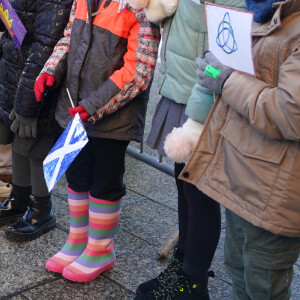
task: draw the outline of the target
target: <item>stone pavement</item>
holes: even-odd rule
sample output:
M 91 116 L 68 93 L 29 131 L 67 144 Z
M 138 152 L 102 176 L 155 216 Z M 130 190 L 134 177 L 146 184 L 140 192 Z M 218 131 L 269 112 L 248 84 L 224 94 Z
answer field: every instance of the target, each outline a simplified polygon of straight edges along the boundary
M 176 192 L 174 178 L 128 155 L 126 159 L 126 171 L 124 180 L 127 187 L 127 193 L 124 198 L 120 224 L 115 242 L 117 258 L 115 265 L 112 269 L 102 274 L 92 282 L 82 284 L 70 282 L 59 275 L 51 273 L 44 268 L 45 261 L 54 254 L 63 246 L 68 234 L 68 214 L 66 190 L 66 183 L 63 177 L 53 191 L 53 201 L 54 209 L 57 219 L 57 227 L 53 230 L 36 240 L 25 243 L 10 242 L 5 239 L 4 232 L 5 226 L 0 226 L 0 300 L 11 299 L 17 300 L 26 299 L 40 300 L 47 299 L 79 299 L 122 300 L 133 299 L 136 287 L 141 283 L 159 274 L 169 263 L 169 259 L 160 259 L 156 251 L 174 232 L 177 228 L 177 213 Z M 212 267 L 217 277 L 209 280 L 209 288 L 212 300 L 231 299 L 231 287 L 230 280 L 224 270 L 223 263 L 223 251 L 225 223 L 223 216 L 221 237 Z M 152 87 L 146 126 L 145 137 L 149 131 L 152 115 L 159 98 L 155 79 Z M 300 300 L 300 259 L 295 267 L 295 275 L 293 283 L 293 300 Z M 156 157 L 156 153 L 145 146 L 144 152 Z M 133 146 L 138 147 L 137 143 L 132 143 Z

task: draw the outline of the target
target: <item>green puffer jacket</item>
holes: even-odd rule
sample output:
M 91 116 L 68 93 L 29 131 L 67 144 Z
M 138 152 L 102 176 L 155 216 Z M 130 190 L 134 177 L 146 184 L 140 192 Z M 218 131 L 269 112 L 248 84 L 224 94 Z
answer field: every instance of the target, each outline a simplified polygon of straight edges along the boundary
M 211 92 L 196 83 L 196 65 L 195 60 L 198 56 L 202 57 L 207 48 L 207 35 L 205 15 L 205 7 L 204 0 L 178 0 L 178 6 L 175 14 L 164 21 L 163 26 L 163 42 L 161 52 L 161 64 L 159 78 L 159 90 L 161 95 L 173 100 L 177 103 L 186 104 L 186 114 L 192 119 L 201 123 L 204 123 L 213 103 L 213 96 Z M 217 5 L 229 7 L 244 10 L 247 8 L 244 0 L 209 0 L 205 2 L 215 3 Z

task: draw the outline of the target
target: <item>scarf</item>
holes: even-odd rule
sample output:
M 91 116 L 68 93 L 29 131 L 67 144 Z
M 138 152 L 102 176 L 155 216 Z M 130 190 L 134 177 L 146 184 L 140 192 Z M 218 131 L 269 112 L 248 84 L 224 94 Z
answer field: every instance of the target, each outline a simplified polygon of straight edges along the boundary
M 255 22 L 260 23 L 264 23 L 270 20 L 272 17 L 275 11 L 276 10 L 272 7 L 273 3 L 282 1 L 284 0 L 246 0 L 247 7 L 248 11 L 253 12 L 254 14 L 253 18 Z

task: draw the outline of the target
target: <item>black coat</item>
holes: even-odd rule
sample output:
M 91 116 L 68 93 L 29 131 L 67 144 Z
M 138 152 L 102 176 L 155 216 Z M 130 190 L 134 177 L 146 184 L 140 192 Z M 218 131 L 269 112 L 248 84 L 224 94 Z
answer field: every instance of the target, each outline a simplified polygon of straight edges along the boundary
M 13 108 L 19 114 L 25 117 L 38 117 L 38 134 L 50 133 L 54 123 L 54 114 L 57 96 L 55 90 L 48 94 L 42 103 L 38 103 L 35 98 L 34 89 L 35 80 L 52 52 L 54 47 L 63 34 L 64 29 L 68 21 L 73 0 L 9 0 L 15 10 L 27 31 L 20 50 L 18 50 L 1 20 L 0 21 L 0 31 L 5 31 L 0 41 L 0 120 L 8 126 L 10 125 L 9 114 Z

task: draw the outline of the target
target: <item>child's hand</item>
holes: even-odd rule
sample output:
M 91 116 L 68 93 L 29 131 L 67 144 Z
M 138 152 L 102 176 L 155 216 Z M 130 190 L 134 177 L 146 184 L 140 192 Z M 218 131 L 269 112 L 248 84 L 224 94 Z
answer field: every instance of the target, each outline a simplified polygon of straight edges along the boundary
M 225 66 L 217 59 L 213 53 L 209 51 L 205 55 L 202 60 L 199 56 L 196 60 L 197 66 L 198 66 L 197 71 L 197 83 L 204 87 L 205 87 L 214 92 L 218 94 L 221 94 L 225 82 L 234 70 L 230 68 Z
M 89 115 L 87 111 L 81 106 L 80 105 L 74 108 L 68 108 L 69 114 L 70 114 L 72 118 L 77 114 L 75 113 L 79 113 L 79 115 L 83 123 L 84 121 L 84 123 L 88 122 L 87 117 L 88 119 Z

